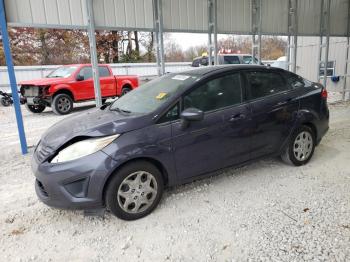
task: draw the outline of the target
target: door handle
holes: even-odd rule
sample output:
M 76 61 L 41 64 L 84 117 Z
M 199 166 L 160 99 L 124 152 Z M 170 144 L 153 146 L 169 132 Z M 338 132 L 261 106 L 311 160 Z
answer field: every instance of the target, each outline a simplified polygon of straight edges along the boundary
M 245 115 L 240 113 L 241 114 L 237 114 L 230 117 L 229 122 L 234 122 L 245 119 L 246 117 Z

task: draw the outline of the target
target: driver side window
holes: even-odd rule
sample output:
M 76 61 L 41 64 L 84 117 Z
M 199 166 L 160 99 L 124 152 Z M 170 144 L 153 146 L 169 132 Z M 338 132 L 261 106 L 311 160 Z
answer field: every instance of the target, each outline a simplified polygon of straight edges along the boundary
M 241 103 L 242 99 L 242 94 L 240 80 L 240 75 L 238 72 L 233 74 L 227 75 L 211 80 L 204 84 L 205 85 L 200 86 L 184 97 L 184 109 L 191 108 L 191 107 L 199 109 L 205 112 L 234 105 Z
M 84 67 L 80 70 L 79 75 L 80 76 L 82 76 L 84 80 L 88 80 L 88 79 L 92 78 L 92 68 L 90 67 Z

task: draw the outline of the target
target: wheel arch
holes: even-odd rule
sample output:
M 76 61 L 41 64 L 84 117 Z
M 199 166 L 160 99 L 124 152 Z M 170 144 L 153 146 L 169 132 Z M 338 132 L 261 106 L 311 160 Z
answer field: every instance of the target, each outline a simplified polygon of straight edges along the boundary
M 102 201 L 104 205 L 105 203 L 105 198 L 106 192 L 108 185 L 111 180 L 122 167 L 131 163 L 139 161 L 145 161 L 149 162 L 155 166 L 161 173 L 164 181 L 164 185 L 165 187 L 168 183 L 168 173 L 166 169 L 162 163 L 158 160 L 154 158 L 150 157 L 139 157 L 131 159 L 130 159 L 126 161 L 114 169 L 110 174 L 106 180 L 103 186 L 102 197 Z
M 72 91 L 67 88 L 63 88 L 59 89 L 53 94 L 52 99 L 56 96 L 60 94 L 65 94 L 69 95 L 72 99 L 74 102 L 75 100 L 74 95 Z
M 316 141 L 318 140 L 318 136 L 317 129 L 314 123 L 310 122 L 304 122 L 301 124 L 308 127 L 313 131 Z
M 129 88 L 128 89 L 132 90 L 133 88 L 131 84 L 132 83 L 126 82 L 124 83 L 123 83 L 121 91 L 122 90 L 125 88 Z

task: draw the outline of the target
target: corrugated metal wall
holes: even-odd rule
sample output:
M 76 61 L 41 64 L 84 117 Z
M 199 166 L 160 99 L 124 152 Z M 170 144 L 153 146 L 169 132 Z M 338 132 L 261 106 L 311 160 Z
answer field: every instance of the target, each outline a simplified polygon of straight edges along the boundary
M 234 1 L 228 0 L 218 0 L 217 3 L 218 19 L 217 17 L 218 29 L 218 33 L 230 33 L 234 32 L 239 33 L 239 32 L 244 33 L 251 31 L 251 1 L 243 0 L 238 0 Z
M 276 34 L 277 31 L 280 34 L 288 34 L 288 0 L 263 0 L 262 3 L 262 34 Z
M 306 78 L 312 81 L 317 81 L 318 62 L 319 48 L 319 37 L 299 37 L 298 40 L 297 65 L 297 73 Z M 330 37 L 329 56 L 329 61 L 335 61 L 335 76 L 341 76 L 339 82 L 333 82 L 328 76 L 327 83 L 327 89 L 332 92 L 338 92 L 342 91 L 344 80 L 344 72 L 346 60 L 346 50 L 347 42 L 345 37 Z M 350 84 L 348 81 L 347 88 L 350 89 Z M 338 93 L 339 98 L 342 96 Z
M 176 31 L 181 32 L 196 31 L 203 32 L 207 31 L 208 25 L 208 9 L 207 0 L 170 0 L 162 2 L 163 12 L 163 22 L 165 31 Z
M 6 14 L 10 26 L 40 26 L 70 28 L 78 26 L 82 27 L 87 24 L 86 13 L 86 0 L 5 0 Z M 96 28 L 154 30 L 153 15 L 153 0 L 93 0 Z M 162 0 L 164 31 L 191 32 L 207 32 L 208 26 L 208 0 Z M 217 0 L 218 33 L 234 33 L 251 34 L 251 0 Z M 262 0 L 262 34 L 270 34 L 285 35 L 288 31 L 288 0 Z M 321 7 L 321 0 L 298 0 L 298 34 L 303 35 L 318 36 L 320 31 Z M 347 31 L 348 0 L 331 0 L 331 36 L 345 36 Z

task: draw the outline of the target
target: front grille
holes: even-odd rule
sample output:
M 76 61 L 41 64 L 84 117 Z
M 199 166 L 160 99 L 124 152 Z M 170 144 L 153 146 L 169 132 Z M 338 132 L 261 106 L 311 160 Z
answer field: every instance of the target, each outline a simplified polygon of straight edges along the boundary
M 42 183 L 38 180 L 36 180 L 36 182 L 41 193 L 43 195 L 47 197 L 49 196 Z
M 27 97 L 39 97 L 37 96 L 41 95 L 41 88 L 40 88 L 37 86 L 25 85 L 21 87 L 21 92 L 22 96 Z

